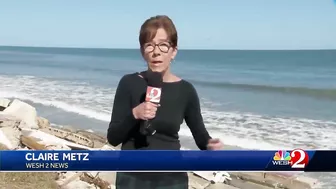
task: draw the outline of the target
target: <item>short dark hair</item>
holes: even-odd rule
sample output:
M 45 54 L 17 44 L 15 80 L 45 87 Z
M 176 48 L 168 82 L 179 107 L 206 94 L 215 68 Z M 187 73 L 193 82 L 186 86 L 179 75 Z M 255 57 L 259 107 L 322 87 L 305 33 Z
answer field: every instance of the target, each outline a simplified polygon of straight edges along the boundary
M 142 25 L 140 31 L 139 37 L 139 41 L 141 49 L 143 49 L 143 45 L 146 43 L 150 42 L 155 36 L 159 28 L 162 28 L 167 32 L 168 38 L 173 48 L 177 47 L 178 39 L 177 31 L 175 26 L 173 22 L 168 16 L 164 15 L 157 15 L 146 20 Z

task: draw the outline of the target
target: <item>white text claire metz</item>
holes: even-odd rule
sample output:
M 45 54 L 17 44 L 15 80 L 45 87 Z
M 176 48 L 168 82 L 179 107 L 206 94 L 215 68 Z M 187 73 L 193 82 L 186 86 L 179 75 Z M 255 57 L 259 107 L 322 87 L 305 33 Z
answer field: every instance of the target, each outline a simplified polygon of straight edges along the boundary
M 25 159 L 28 161 L 57 161 L 61 160 L 66 161 L 89 161 L 89 153 L 75 152 L 77 153 L 71 152 L 63 153 L 53 152 L 35 153 L 28 152 L 27 154 L 26 152 Z

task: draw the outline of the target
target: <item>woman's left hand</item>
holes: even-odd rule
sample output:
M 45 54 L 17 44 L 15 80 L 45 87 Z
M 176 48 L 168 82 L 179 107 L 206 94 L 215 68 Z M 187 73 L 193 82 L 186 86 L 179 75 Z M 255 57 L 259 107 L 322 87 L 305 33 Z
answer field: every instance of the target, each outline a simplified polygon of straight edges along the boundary
M 222 150 L 224 146 L 224 144 L 218 139 L 210 139 L 208 142 L 207 148 L 209 149 L 207 150 Z

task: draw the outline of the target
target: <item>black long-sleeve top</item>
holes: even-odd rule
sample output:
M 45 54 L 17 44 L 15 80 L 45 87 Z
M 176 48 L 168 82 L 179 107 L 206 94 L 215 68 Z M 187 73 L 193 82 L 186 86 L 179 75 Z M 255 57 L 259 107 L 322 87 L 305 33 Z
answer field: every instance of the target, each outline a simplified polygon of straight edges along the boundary
M 112 115 L 108 130 L 107 137 L 108 141 L 111 145 L 116 146 L 122 143 L 121 150 L 132 150 L 136 149 L 153 150 L 179 150 L 181 146 L 179 140 L 178 132 L 184 119 L 190 129 L 196 143 L 200 150 L 206 150 L 210 137 L 204 125 L 200 107 L 199 99 L 196 91 L 192 84 L 184 80 L 168 83 L 164 83 L 162 89 L 160 104 L 156 113 L 156 116 L 152 122 L 152 125 L 156 128 L 156 133 L 152 136 L 145 137 L 139 133 L 139 129 L 141 120 L 136 120 L 132 112 L 132 109 L 144 101 L 147 87 L 146 81 L 137 74 L 139 73 L 134 73 L 123 76 L 118 85 L 114 100 Z

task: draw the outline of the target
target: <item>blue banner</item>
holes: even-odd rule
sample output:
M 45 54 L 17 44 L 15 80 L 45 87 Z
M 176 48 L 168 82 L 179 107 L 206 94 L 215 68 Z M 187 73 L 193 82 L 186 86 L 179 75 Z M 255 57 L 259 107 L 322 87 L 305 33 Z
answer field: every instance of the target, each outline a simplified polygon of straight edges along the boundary
M 145 151 L 138 150 L 136 151 L 85 151 L 81 150 L 63 151 L 0 151 L 0 171 L 305 171 L 314 158 L 316 151 L 304 151 L 299 149 L 290 151 L 245 151 L 241 150 L 237 151 L 228 150 L 222 151 Z M 322 165 L 318 164 L 313 167 L 314 168 L 321 166 Z

